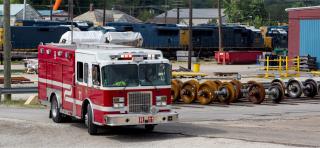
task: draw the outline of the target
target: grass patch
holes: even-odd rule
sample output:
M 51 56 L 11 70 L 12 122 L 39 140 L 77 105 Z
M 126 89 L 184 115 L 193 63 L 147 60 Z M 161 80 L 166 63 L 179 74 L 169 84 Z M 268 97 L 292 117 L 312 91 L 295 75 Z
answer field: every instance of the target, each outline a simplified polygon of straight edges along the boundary
M 0 105 L 3 105 L 9 107 L 17 107 L 32 108 L 44 108 L 46 107 L 40 104 L 31 105 L 27 105 L 23 104 L 25 103 L 25 100 L 12 100 L 10 101 L 4 101 L 0 102 Z
M 24 61 L 22 60 L 13 60 L 10 62 L 14 65 L 23 65 L 24 63 Z
M 15 74 L 20 74 L 25 73 L 25 70 L 20 69 L 22 70 L 18 69 L 14 70 L 16 69 L 14 69 L 10 71 L 12 72 L 10 73 Z M 4 72 L 4 70 L 2 69 L 0 69 L 0 74 L 3 74 Z

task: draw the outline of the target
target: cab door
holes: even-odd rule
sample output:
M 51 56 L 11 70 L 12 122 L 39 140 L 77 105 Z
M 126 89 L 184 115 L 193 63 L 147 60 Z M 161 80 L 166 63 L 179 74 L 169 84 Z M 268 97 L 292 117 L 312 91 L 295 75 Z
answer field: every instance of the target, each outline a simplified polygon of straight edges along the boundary
M 82 91 L 83 97 L 81 98 L 81 102 L 82 101 L 87 98 L 88 98 L 88 90 L 89 84 L 88 86 L 89 78 L 89 70 L 90 72 L 89 68 L 89 64 L 88 63 L 84 63 L 84 77 L 83 86 L 84 86 L 86 87 L 82 87 Z
M 87 95 L 88 93 L 88 98 L 90 98 L 91 102 L 92 103 L 98 105 L 103 105 L 103 101 L 104 97 L 103 91 L 99 88 L 102 86 L 101 81 L 100 65 L 98 64 L 90 64 L 89 66 L 90 72 L 88 84 L 89 84 L 88 87 Z
M 77 67 L 76 74 L 76 86 L 75 93 L 76 97 L 74 101 L 73 113 L 77 115 L 77 116 L 81 116 L 81 111 L 82 103 L 87 97 L 88 99 L 88 88 L 89 68 L 88 63 L 80 61 L 76 61 L 77 64 L 76 69 Z

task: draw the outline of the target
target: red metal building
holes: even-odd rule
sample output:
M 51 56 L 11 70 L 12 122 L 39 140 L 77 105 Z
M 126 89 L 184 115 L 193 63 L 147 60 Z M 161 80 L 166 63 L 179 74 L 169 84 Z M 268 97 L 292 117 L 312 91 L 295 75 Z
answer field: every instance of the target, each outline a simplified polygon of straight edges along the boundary
M 289 15 L 289 39 L 288 43 L 289 53 L 289 57 L 292 58 L 299 55 L 302 56 L 309 55 L 317 57 L 317 60 L 320 61 L 320 6 L 311 6 L 313 7 L 308 7 L 292 8 L 286 9 Z

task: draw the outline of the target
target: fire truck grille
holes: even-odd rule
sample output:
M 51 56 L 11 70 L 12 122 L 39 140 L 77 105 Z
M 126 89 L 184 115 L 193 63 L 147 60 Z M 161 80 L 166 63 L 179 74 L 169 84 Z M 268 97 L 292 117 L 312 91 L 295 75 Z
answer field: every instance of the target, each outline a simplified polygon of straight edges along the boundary
M 129 113 L 150 113 L 151 103 L 151 93 L 149 92 L 130 92 L 129 94 L 128 92 L 128 97 Z

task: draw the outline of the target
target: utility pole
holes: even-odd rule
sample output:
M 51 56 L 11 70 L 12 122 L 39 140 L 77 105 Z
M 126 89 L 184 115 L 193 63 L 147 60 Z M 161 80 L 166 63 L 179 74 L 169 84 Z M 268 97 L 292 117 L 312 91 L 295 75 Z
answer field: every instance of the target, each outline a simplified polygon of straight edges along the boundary
M 23 15 L 23 20 L 27 19 L 26 18 L 26 0 L 24 0 L 24 4 Z
M 103 8 L 104 6 L 103 11 L 103 22 L 102 26 L 105 26 L 106 20 L 106 1 L 108 0 L 104 0 L 104 4 Z
M 4 88 L 11 88 L 11 47 L 12 49 L 11 42 L 10 17 L 10 0 L 5 0 L 3 1 L 4 7 L 4 17 L 3 21 L 4 33 Z M 5 94 L 5 101 L 11 101 L 11 94 Z
M 221 5 L 220 0 L 218 0 L 218 11 L 219 15 L 218 13 L 219 16 L 218 20 L 219 22 L 218 23 L 219 37 L 219 51 L 223 51 L 223 43 L 222 28 L 222 22 L 221 9 Z
M 165 18 L 164 23 L 167 24 L 167 14 L 168 8 L 167 10 L 168 0 L 165 0 Z
M 71 9 L 70 0 L 68 0 L 68 20 L 71 21 Z
M 177 22 L 175 23 L 179 24 L 180 22 L 180 7 L 181 7 L 183 2 L 181 1 L 183 0 L 175 0 L 175 3 L 172 5 L 175 5 L 177 9 Z
M 180 24 L 180 8 L 181 7 L 177 6 L 177 24 Z
M 53 8 L 53 4 L 52 0 L 50 0 L 50 21 L 52 21 Z
M 188 69 L 191 70 L 191 62 L 192 58 L 191 55 L 193 48 L 192 40 L 193 34 L 192 36 L 193 17 L 193 13 L 192 0 L 189 0 L 189 39 L 188 54 Z
M 270 27 L 271 25 L 271 16 L 269 11 L 268 13 L 268 23 Z
M 73 14 L 74 12 L 73 11 L 73 7 L 74 3 L 73 5 L 73 0 L 69 0 L 68 2 L 69 6 L 69 10 L 70 14 L 69 14 L 71 22 L 71 44 L 73 44 L 73 33 L 74 27 L 73 16 L 74 18 Z

